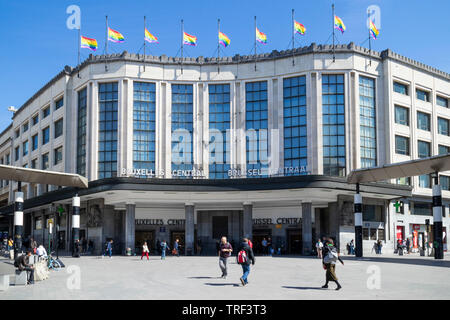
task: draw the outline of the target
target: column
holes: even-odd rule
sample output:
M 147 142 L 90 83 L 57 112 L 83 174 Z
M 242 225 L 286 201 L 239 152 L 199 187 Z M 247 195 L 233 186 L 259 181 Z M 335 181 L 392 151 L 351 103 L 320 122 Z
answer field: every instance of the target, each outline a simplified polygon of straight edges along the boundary
M 194 204 L 192 203 L 185 203 L 185 255 L 192 255 L 194 251 Z
M 312 250 L 312 203 L 306 203 L 302 202 L 302 243 L 303 241 L 302 250 L 302 254 L 305 255 L 310 255 L 310 254 Z
M 79 198 L 77 194 L 73 199 L 72 204 L 73 209 L 72 214 L 72 246 L 71 244 L 72 252 L 72 256 L 76 255 L 75 254 L 75 244 L 79 238 L 80 218 L 80 196 Z
M 357 184 L 356 188 L 356 192 L 357 192 L 354 196 L 354 208 L 355 232 L 355 256 L 358 257 L 362 257 L 363 255 L 363 250 L 362 227 L 362 221 L 363 223 L 362 214 L 362 197 L 360 193 L 359 192 L 359 184 Z
M 23 226 L 23 201 L 24 203 L 23 196 L 23 192 L 21 192 L 21 182 L 18 182 L 18 192 L 15 193 L 14 218 L 14 258 L 16 258 L 18 253 L 22 248 Z
M 135 249 L 135 211 L 136 205 L 134 204 L 126 204 L 125 221 L 125 249 L 130 248 L 132 253 Z
M 321 222 L 320 217 L 321 209 L 315 209 L 315 233 L 316 239 L 314 239 L 314 242 L 318 241 L 316 240 L 320 238 L 321 238 Z
M 252 216 L 253 206 L 251 202 L 244 202 L 243 207 L 243 235 L 245 238 L 252 239 L 252 233 L 253 223 Z
M 443 241 L 442 218 L 442 204 L 441 187 L 439 184 L 439 177 L 438 173 L 434 173 L 434 181 L 435 183 L 432 188 L 433 210 L 433 228 L 434 240 L 433 244 L 435 252 L 435 259 L 443 259 Z

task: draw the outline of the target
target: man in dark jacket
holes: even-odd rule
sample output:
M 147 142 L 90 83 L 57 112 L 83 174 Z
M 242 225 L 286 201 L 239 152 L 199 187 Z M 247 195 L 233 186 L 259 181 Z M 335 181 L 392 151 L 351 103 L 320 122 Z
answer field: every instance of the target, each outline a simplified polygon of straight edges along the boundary
M 249 245 L 249 241 L 247 238 L 243 238 L 243 240 L 240 246 L 238 252 L 237 259 L 238 264 L 241 264 L 243 271 L 243 275 L 240 279 L 241 282 L 244 287 L 248 283 L 247 279 L 250 272 L 250 260 L 252 265 L 256 264 L 255 263 L 255 259 L 252 248 Z M 245 260 L 240 262 L 240 258 L 241 256 L 241 260 Z
M 28 284 L 34 284 L 34 268 L 33 266 L 29 264 L 29 257 L 31 256 L 31 252 L 27 251 L 26 255 L 22 255 L 17 257 L 14 264 L 18 269 L 20 271 L 27 271 L 27 279 Z

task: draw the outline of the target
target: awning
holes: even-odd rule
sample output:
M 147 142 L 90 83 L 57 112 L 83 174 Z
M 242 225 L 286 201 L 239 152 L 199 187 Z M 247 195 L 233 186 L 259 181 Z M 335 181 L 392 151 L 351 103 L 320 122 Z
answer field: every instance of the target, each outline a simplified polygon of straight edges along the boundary
M 50 171 L 26 168 L 12 166 L 6 165 L 0 165 L 0 179 L 17 181 L 29 183 L 35 183 L 69 187 L 88 188 L 88 180 L 84 177 L 77 174 L 65 173 Z
M 396 163 L 377 167 L 354 170 L 348 175 L 347 180 L 348 183 L 360 183 L 382 181 L 398 178 L 416 176 L 437 172 L 448 171 L 450 170 L 450 154 L 446 154 L 432 157 Z

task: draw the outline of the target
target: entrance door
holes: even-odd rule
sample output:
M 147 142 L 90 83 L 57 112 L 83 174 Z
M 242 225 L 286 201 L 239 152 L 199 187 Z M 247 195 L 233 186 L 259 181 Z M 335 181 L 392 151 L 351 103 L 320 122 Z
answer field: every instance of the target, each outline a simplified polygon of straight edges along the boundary
M 301 229 L 294 229 L 292 230 L 287 230 L 288 249 L 288 253 L 291 254 L 301 254 L 302 252 L 302 236 Z
M 212 238 L 215 240 L 219 240 L 224 236 L 228 238 L 229 238 L 228 231 L 228 216 L 213 216 L 212 219 Z
M 255 230 L 254 228 L 253 233 L 253 240 L 252 238 L 253 245 L 253 249 L 255 254 L 267 254 L 264 251 L 262 244 L 263 239 L 269 240 L 267 239 L 272 237 L 271 236 L 271 230 L 269 229 L 265 229 Z
M 169 246 L 170 249 L 173 250 L 173 246 L 176 239 L 179 239 L 179 245 L 180 255 L 182 255 L 184 254 L 185 244 L 185 231 L 172 231 L 171 234 L 171 238 Z
M 141 253 L 144 242 L 146 242 L 150 252 L 152 252 L 152 250 L 155 250 L 155 231 L 135 231 L 135 252 L 137 253 Z

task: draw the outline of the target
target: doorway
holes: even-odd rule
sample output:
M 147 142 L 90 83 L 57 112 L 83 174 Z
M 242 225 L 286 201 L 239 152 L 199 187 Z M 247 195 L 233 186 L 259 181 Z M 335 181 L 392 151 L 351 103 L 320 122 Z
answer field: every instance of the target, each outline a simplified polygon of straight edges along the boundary
M 270 229 L 263 229 L 255 230 L 254 228 L 253 233 L 253 240 L 252 238 L 253 245 L 253 249 L 255 254 L 266 254 L 268 253 L 264 251 L 262 244 L 263 239 L 269 240 L 267 239 L 270 238 L 272 233 Z
M 228 231 L 228 216 L 213 216 L 212 219 L 212 238 L 215 240 L 219 240 L 224 236 L 228 238 L 229 238 Z
M 144 243 L 145 242 L 146 242 L 150 252 L 155 249 L 155 239 L 154 234 L 155 236 L 155 231 L 135 231 L 135 252 L 137 253 L 142 252 L 142 247 Z
M 302 254 L 302 234 L 301 229 L 292 229 L 287 231 L 288 253 L 291 254 Z

